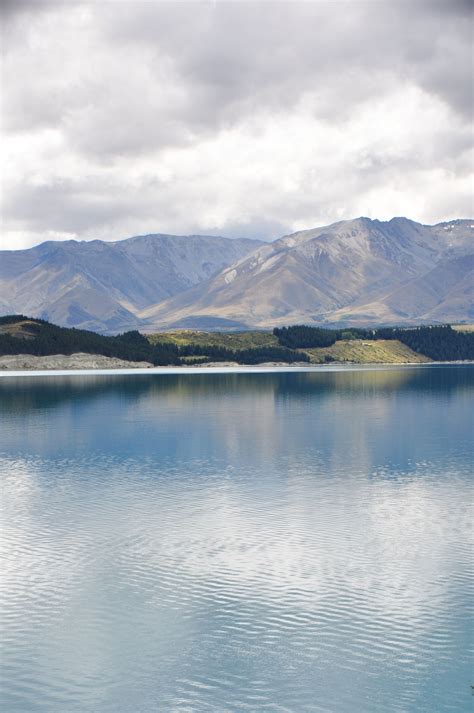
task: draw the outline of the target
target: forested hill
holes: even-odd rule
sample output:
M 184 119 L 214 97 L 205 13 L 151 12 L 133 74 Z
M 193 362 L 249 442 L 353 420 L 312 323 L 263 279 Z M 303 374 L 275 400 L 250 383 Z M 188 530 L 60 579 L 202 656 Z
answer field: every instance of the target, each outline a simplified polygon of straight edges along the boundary
M 137 331 L 131 331 L 115 336 L 104 336 L 93 332 L 71 328 L 62 328 L 42 320 L 29 318 L 22 315 L 0 317 L 0 356 L 23 354 L 46 356 L 59 354 L 68 355 L 80 352 L 118 358 L 127 361 L 143 361 L 158 365 L 173 365 L 228 361 L 244 364 L 255 364 L 267 362 L 300 362 L 325 363 L 337 361 L 370 363 L 390 361 L 396 363 L 415 361 L 474 361 L 474 332 L 460 331 L 448 325 L 424 326 L 409 328 L 384 327 L 375 329 L 324 329 L 302 325 L 276 328 L 271 332 L 209 333 L 188 331 L 155 334 L 147 337 Z
M 373 329 L 358 329 L 354 328 L 345 330 L 329 329 L 322 329 L 301 325 L 273 329 L 273 333 L 277 338 L 280 345 L 293 349 L 301 349 L 332 346 L 337 340 L 396 340 L 404 344 L 416 353 L 421 354 L 435 361 L 447 361 L 474 360 L 474 332 L 454 330 L 451 325 L 433 325 L 404 328 L 394 327 L 385 327 Z
M 61 327 L 39 319 L 31 319 L 22 315 L 0 317 L 0 355 L 29 354 L 40 356 L 47 356 L 57 354 L 69 355 L 80 352 L 118 358 L 128 361 L 146 361 L 156 365 L 179 364 L 178 350 L 173 344 L 151 345 L 148 339 L 137 331 L 130 331 L 113 337 L 105 336 L 90 331 Z
M 233 361 L 244 364 L 256 364 L 270 361 L 293 362 L 309 362 L 309 356 L 304 353 L 281 346 L 264 345 L 253 348 L 233 349 L 206 347 L 205 351 L 197 349 L 194 353 L 189 347 L 181 347 L 170 341 L 157 341 L 153 343 L 146 337 L 135 330 L 115 336 L 104 336 L 93 332 L 71 328 L 63 328 L 38 319 L 31 319 L 22 315 L 0 317 L 0 356 L 20 354 L 30 354 L 38 356 L 47 356 L 56 354 L 69 355 L 80 352 L 118 358 L 127 361 L 144 361 L 157 365 L 175 365 L 211 361 Z

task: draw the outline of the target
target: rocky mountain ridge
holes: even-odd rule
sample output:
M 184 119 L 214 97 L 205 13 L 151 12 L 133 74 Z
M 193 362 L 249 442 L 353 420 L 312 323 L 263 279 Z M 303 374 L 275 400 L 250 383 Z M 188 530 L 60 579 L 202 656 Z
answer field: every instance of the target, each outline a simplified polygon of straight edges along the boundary
M 73 326 L 109 333 L 136 328 L 146 331 L 173 327 L 207 329 L 267 328 L 285 324 L 371 325 L 474 321 L 474 220 L 454 220 L 429 227 L 402 217 L 383 222 L 363 217 L 290 234 L 268 244 L 257 241 L 201 236 L 146 235 L 116 242 L 47 242 L 29 250 L 0 252 L 0 310 L 3 314 L 22 313 L 46 319 L 64 326 Z
M 189 326 L 206 320 L 230 320 L 253 327 L 264 327 L 298 323 L 315 324 L 383 324 L 454 321 L 467 321 L 474 318 L 473 262 L 474 258 L 474 221 L 458 220 L 427 227 L 405 218 L 395 218 L 387 222 L 358 218 L 311 230 L 298 232 L 262 246 L 205 282 L 141 312 L 140 316 L 150 327 Z
M 28 250 L 0 251 L 0 312 L 4 314 L 13 313 L 24 313 L 51 321 L 63 326 L 72 326 L 104 332 L 114 332 L 141 326 L 142 322 L 138 315 L 141 310 L 205 280 L 224 267 L 241 258 L 260 245 L 261 241 L 207 236 L 174 236 L 157 234 L 135 237 L 116 242 L 92 241 L 88 242 L 68 241 L 46 242 Z

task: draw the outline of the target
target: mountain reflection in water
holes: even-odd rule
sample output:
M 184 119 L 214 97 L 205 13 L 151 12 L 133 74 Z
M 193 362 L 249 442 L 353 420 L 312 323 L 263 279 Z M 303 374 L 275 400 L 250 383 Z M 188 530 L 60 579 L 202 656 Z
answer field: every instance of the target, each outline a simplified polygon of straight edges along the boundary
M 3 483 L 1 610 L 2 614 L 2 709 L 10 711 L 125 713 L 139 711 L 298 711 L 425 713 L 471 710 L 472 589 L 471 544 L 473 367 L 469 366 L 420 367 L 307 372 L 0 378 L 0 467 Z

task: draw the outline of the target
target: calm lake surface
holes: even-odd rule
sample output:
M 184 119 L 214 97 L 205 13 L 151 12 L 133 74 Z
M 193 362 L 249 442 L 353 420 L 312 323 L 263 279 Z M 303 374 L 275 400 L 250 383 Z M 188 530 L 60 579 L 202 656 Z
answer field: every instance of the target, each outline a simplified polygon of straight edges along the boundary
M 0 377 L 0 471 L 2 482 L 1 654 L 2 712 L 105 713 L 278 711 L 332 713 L 461 713 L 472 710 L 473 581 L 472 572 L 472 427 L 474 368 L 466 365 L 279 373 L 15 377 Z

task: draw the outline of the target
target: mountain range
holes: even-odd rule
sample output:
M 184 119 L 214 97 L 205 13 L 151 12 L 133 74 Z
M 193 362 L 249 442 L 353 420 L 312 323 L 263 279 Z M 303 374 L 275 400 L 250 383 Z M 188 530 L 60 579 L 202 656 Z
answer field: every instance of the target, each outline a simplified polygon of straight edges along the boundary
M 47 242 L 28 250 L 0 251 L 0 312 L 40 317 L 64 326 L 74 326 L 110 333 L 135 327 L 147 331 L 163 328 L 266 328 L 286 324 L 368 325 L 474 321 L 474 220 L 454 220 L 429 227 L 402 217 L 383 222 L 362 217 L 288 235 L 268 244 L 253 240 L 200 236 L 146 235 L 116 242 Z
M 0 251 L 0 314 L 23 314 L 48 320 L 62 326 L 76 327 L 109 333 L 143 326 L 139 313 L 148 307 L 204 281 L 224 267 L 240 259 L 261 245 L 261 241 L 203 236 L 175 236 L 158 234 L 135 237 L 115 242 L 93 241 L 49 241 L 27 250 Z

